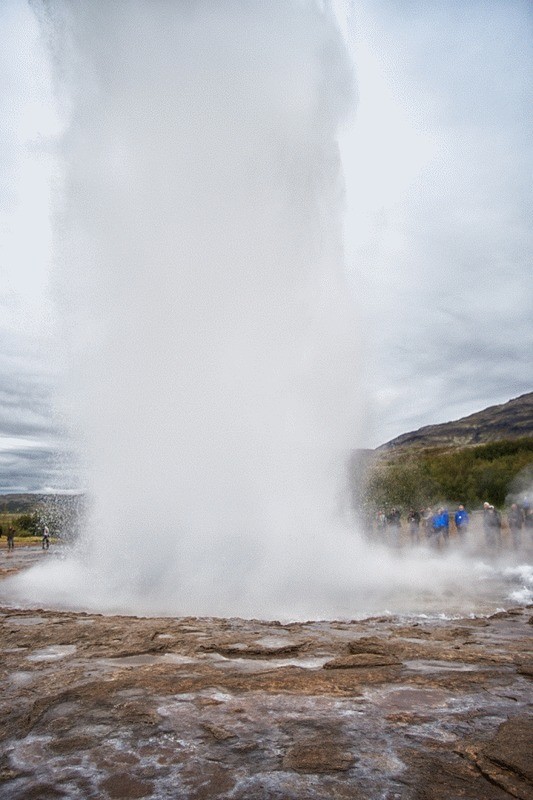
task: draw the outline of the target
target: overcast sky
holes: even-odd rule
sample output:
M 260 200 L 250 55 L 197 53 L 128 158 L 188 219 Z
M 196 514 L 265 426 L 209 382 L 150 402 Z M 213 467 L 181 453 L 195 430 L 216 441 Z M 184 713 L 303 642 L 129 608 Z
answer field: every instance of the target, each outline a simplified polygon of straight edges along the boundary
M 531 287 L 533 14 L 529 0 L 483 1 L 353 0 L 346 30 L 356 70 L 359 101 L 341 139 L 347 193 L 346 260 L 361 323 L 368 418 L 361 446 L 373 447 L 420 426 L 457 418 L 532 390 L 533 315 Z M 22 0 L 3 0 L 0 11 L 0 492 L 66 487 L 69 481 L 54 456 L 65 442 L 53 403 L 57 369 L 52 348 L 54 316 L 49 283 L 51 251 L 50 199 L 54 180 L 54 137 L 61 130 L 46 58 L 30 7 Z
M 347 228 L 348 249 L 368 327 L 367 368 L 374 423 L 371 445 L 426 424 L 444 422 L 507 400 L 533 388 L 531 260 L 532 178 L 531 140 L 533 109 L 533 8 L 527 1 L 457 2 L 374 0 L 355 5 L 355 52 L 360 100 L 353 131 L 344 141 L 349 197 Z

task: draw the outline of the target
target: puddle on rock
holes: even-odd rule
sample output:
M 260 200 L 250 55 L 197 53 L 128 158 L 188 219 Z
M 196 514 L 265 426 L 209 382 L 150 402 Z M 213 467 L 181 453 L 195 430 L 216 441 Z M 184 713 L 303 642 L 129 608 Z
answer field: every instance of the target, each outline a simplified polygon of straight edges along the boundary
M 294 666 L 306 669 L 321 669 L 330 658 L 329 656 L 324 657 L 306 658 L 275 658 L 262 659 L 256 658 L 252 659 L 248 658 L 228 658 L 219 654 L 215 654 L 212 658 L 215 666 L 221 668 L 229 668 L 236 667 L 247 672 L 259 672 L 282 668 L 290 666 Z
M 248 672 L 258 672 L 290 666 L 294 666 L 306 669 L 321 669 L 329 657 L 302 658 L 290 657 L 284 658 L 252 659 L 244 657 L 230 658 L 217 653 L 202 655 L 200 659 L 173 653 L 157 654 L 146 653 L 121 657 L 112 657 L 96 660 L 93 664 L 105 667 L 140 667 L 167 664 L 181 665 L 198 663 L 200 661 L 211 661 L 215 667 L 223 668 L 238 668 Z
M 11 673 L 8 677 L 9 681 L 16 686 L 22 687 L 27 686 L 34 682 L 36 678 L 35 673 L 20 671 Z
M 427 673 L 453 671 L 461 672 L 474 671 L 479 669 L 478 665 L 459 662 L 449 661 L 427 660 L 420 659 L 416 660 L 410 660 L 402 662 L 406 668 L 414 671 Z
M 446 707 L 452 697 L 450 693 L 443 690 L 431 688 L 427 689 L 422 688 L 416 689 L 407 686 L 405 687 L 397 687 L 389 689 L 383 689 L 373 692 L 369 692 L 365 693 L 365 697 L 373 703 L 379 706 L 383 706 L 392 711 L 413 711 L 417 709 L 422 709 Z
M 54 661 L 59 660 L 76 652 L 76 645 L 54 645 L 35 651 L 31 655 L 26 656 L 26 660 L 34 662 Z
M 190 657 L 172 653 L 168 653 L 155 655 L 148 653 L 119 657 L 111 657 L 97 660 L 97 665 L 115 667 L 119 666 L 128 667 L 132 667 L 151 666 L 159 664 L 187 664 L 196 663 L 197 659 Z
M 255 640 L 254 643 L 266 649 L 277 649 L 281 647 L 285 647 L 289 645 L 296 645 L 299 643 L 292 641 L 288 640 L 288 636 L 272 635 L 267 635 Z
M 9 618 L 8 623 L 9 625 L 13 624 L 18 627 L 23 626 L 31 626 L 43 624 L 47 621 L 46 618 L 39 616 L 22 616 L 16 617 L 14 616 Z

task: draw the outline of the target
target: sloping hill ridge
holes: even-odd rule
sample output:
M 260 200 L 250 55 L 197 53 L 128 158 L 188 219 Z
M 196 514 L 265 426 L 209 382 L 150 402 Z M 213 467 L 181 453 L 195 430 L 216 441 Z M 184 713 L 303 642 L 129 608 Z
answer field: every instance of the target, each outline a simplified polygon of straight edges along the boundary
M 495 405 L 458 420 L 440 424 L 425 426 L 415 431 L 403 434 L 377 448 L 377 453 L 393 449 L 444 447 L 462 447 L 524 437 L 533 437 L 533 391 L 499 405 Z

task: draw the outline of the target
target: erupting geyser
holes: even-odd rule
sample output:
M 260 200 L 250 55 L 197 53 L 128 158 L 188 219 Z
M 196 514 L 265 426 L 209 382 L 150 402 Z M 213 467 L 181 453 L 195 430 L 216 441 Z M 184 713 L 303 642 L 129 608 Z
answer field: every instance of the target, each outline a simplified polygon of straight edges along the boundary
M 56 253 L 58 305 L 69 361 L 65 408 L 79 438 L 93 508 L 86 531 L 91 543 L 84 553 L 72 600 L 125 608 L 196 613 L 268 613 L 287 590 L 319 610 L 322 583 L 338 582 L 338 546 L 332 542 L 333 528 L 339 527 L 340 493 L 348 452 L 356 434 L 357 374 L 353 308 L 344 284 L 341 216 L 343 192 L 336 135 L 339 122 L 353 101 L 350 67 L 331 8 L 319 2 L 199 2 L 54 3 L 44 17 L 58 63 L 57 78 L 69 119 L 60 147 L 64 170 Z

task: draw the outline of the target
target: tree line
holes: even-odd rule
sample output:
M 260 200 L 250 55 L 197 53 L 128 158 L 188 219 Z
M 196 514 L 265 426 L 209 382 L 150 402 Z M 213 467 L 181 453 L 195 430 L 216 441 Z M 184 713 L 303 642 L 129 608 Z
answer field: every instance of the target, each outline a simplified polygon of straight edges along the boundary
M 3 507 L 0 511 L 0 524 L 1 532 L 5 535 L 10 526 L 14 528 L 16 536 L 29 537 L 41 537 L 45 526 L 48 527 L 51 536 L 68 540 L 76 537 L 85 509 L 85 501 L 82 495 L 69 496 L 52 495 L 48 496 L 37 496 L 33 504 L 25 503 L 24 510 L 19 512 L 8 509 L 8 503 L 4 502 Z

